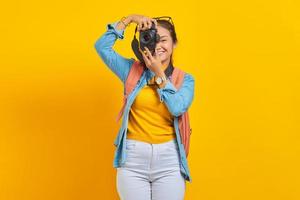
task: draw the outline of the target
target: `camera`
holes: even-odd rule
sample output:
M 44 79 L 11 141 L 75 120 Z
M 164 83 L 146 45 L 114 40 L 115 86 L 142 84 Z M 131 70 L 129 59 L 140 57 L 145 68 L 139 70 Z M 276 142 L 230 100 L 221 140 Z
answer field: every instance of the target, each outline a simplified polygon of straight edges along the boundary
M 135 29 L 134 37 L 131 43 L 132 49 L 138 59 L 142 62 L 144 62 L 143 57 L 140 51 L 139 50 L 140 48 L 143 52 L 145 49 L 145 47 L 147 47 L 151 53 L 153 55 L 155 51 L 156 45 L 159 42 L 160 38 L 159 33 L 158 35 L 157 30 L 153 21 L 151 27 L 152 28 L 145 30 L 141 30 L 139 36 L 139 42 L 136 37 L 137 27 Z
M 160 37 L 158 33 L 157 35 L 157 30 L 153 21 L 150 29 L 140 31 L 139 39 L 140 45 L 141 50 L 144 51 L 146 46 L 148 48 L 152 55 L 155 51 L 155 48 L 158 41 L 159 43 Z

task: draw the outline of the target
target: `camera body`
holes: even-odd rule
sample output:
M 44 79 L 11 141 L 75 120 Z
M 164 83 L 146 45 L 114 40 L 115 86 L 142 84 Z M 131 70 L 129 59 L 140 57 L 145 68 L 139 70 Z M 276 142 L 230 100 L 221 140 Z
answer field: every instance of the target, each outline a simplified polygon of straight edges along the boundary
M 158 41 L 159 41 L 160 37 L 157 33 L 157 30 L 153 21 L 150 29 L 140 31 L 139 39 L 140 45 L 141 50 L 144 51 L 145 49 L 145 47 L 147 47 L 153 56 L 154 51 L 155 53 L 155 48 Z
M 133 52 L 134 52 L 136 56 L 140 61 L 144 63 L 143 57 L 140 51 L 139 52 L 139 47 L 143 52 L 145 49 L 145 47 L 147 47 L 151 53 L 153 55 L 155 51 L 156 45 L 159 42 L 160 38 L 159 34 L 157 34 L 157 30 L 154 23 L 152 22 L 151 28 L 146 30 L 141 30 L 139 36 L 139 42 L 136 38 L 137 26 L 135 29 L 134 39 L 133 39 L 131 44 Z

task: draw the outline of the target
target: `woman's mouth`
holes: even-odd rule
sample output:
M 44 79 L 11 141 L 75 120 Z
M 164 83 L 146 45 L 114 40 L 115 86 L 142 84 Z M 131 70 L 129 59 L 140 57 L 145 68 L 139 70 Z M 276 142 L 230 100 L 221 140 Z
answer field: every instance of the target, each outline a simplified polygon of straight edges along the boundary
M 156 54 L 154 55 L 158 55 L 159 56 L 165 53 L 165 51 L 158 51 L 154 53 Z

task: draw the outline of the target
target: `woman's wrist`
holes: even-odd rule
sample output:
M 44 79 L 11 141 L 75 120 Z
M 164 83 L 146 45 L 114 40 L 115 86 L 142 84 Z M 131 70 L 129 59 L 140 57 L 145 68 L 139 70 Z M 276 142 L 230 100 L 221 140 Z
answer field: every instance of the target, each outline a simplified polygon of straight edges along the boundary
M 164 71 L 160 68 L 159 69 L 154 71 L 154 74 L 159 77 L 161 77 L 165 75 Z
M 132 21 L 132 15 L 128 15 L 130 16 L 125 17 L 123 21 L 126 25 L 129 25 Z
M 167 79 L 166 81 L 164 81 L 160 84 L 158 86 L 159 89 L 165 88 L 166 85 L 168 81 Z
M 132 17 L 130 16 L 126 17 L 122 17 L 119 21 L 119 22 L 116 27 L 116 29 L 120 30 L 124 30 L 132 21 Z
M 158 87 L 158 88 L 162 89 L 160 88 L 164 88 L 167 83 L 168 80 L 166 76 L 165 77 L 165 73 L 164 75 L 160 76 L 155 75 L 154 78 L 154 80 L 156 84 Z M 156 83 L 156 80 L 159 78 L 161 78 L 162 82 L 159 84 Z
M 126 18 L 129 22 L 130 24 L 132 22 L 137 23 L 137 19 L 138 17 L 136 16 L 139 16 L 135 14 L 131 14 L 126 17 Z

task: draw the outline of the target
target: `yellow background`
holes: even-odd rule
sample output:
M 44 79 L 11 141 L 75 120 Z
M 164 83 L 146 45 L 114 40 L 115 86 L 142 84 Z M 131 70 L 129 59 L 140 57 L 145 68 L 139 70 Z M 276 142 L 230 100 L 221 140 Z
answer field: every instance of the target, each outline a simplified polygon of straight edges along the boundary
M 106 25 L 132 13 L 154 16 L 169 15 L 173 17 L 179 40 L 174 59 L 174 65 L 194 75 L 196 84 L 194 101 L 190 109 L 191 122 L 193 129 L 189 161 L 193 182 L 187 185 L 186 200 L 296 200 L 300 199 L 300 153 L 299 125 L 300 79 L 300 4 L 297 0 L 207 1 L 186 0 L 182 1 L 79 1 L 9 1 L 1 3 L 0 100 L 0 200 L 75 200 L 118 199 L 115 184 L 116 170 L 112 167 L 114 150 L 113 142 L 120 124 L 114 122 L 121 105 L 122 97 L 122 84 L 104 64 L 94 49 L 94 43 L 106 30 Z M 134 29 L 132 24 L 125 32 L 125 39 L 116 43 L 115 49 L 124 56 L 133 57 L 130 45 Z

